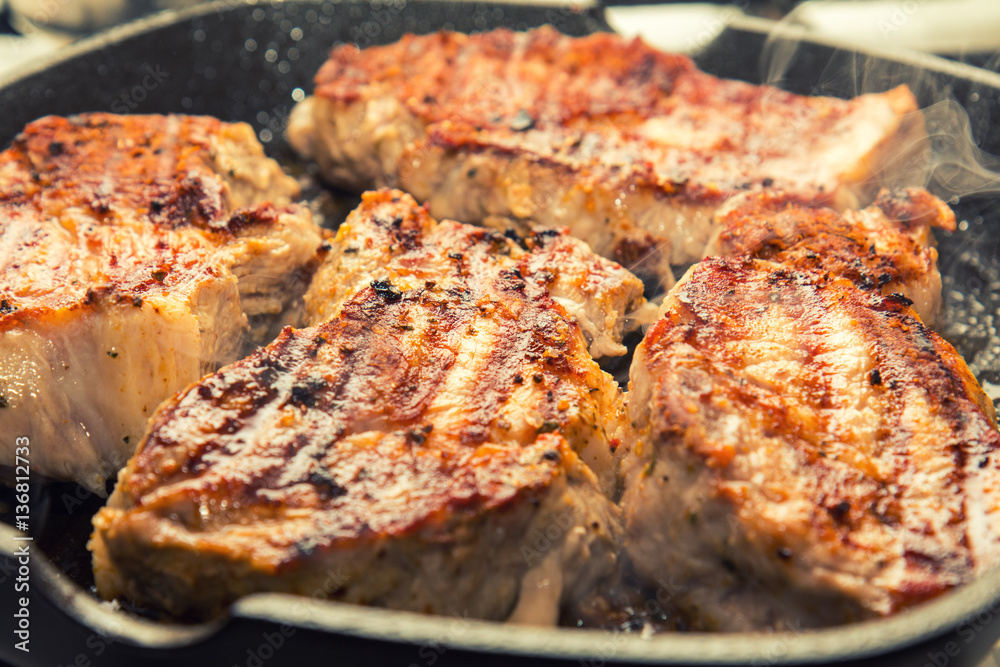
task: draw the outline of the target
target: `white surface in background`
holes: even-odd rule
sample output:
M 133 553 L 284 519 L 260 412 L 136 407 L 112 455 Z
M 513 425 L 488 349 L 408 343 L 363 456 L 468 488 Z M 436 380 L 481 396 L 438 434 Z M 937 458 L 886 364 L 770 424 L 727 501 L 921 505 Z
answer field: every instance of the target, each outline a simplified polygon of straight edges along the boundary
M 720 34 L 727 25 L 742 14 L 737 7 L 693 3 L 670 5 L 653 5 L 626 7 L 608 7 L 605 12 L 608 23 L 617 32 L 626 37 L 641 36 L 649 45 L 668 51 L 694 54 L 701 50 Z
M 1000 3 L 995 0 L 882 0 L 842 1 L 832 2 L 809 2 L 799 6 L 794 13 L 795 21 L 821 34 L 872 46 L 905 48 L 940 53 L 950 53 L 978 51 L 992 51 L 1000 49 Z
M 1000 50 L 1000 0 L 820 0 L 802 4 L 794 11 L 791 21 L 821 34 L 883 48 L 897 47 L 937 52 L 980 51 Z M 694 54 L 704 48 L 741 14 L 738 6 L 692 3 L 681 4 L 610 7 L 606 10 L 607 23 L 625 37 L 641 36 L 650 45 L 664 50 Z M 26 38 L 0 36 L 0 76 L 6 76 L 32 59 L 55 50 L 69 40 L 39 31 Z M 184 4 L 190 0 L 170 0 Z
M 5 79 L 16 74 L 19 69 L 23 69 L 31 61 L 53 52 L 70 40 L 65 37 L 59 37 L 46 33 L 39 32 L 33 36 L 27 37 L 8 35 L 0 35 L 0 77 Z
M 813 30 L 818 34 L 873 47 L 914 49 L 928 52 L 951 53 L 1000 50 L 1000 0 L 817 0 L 799 5 L 788 19 L 790 23 Z M 628 7 L 611 7 L 606 10 L 608 22 L 618 32 L 628 37 L 641 36 L 650 44 L 665 50 L 695 53 L 703 48 L 741 13 L 734 5 L 682 4 L 678 5 L 651 5 Z

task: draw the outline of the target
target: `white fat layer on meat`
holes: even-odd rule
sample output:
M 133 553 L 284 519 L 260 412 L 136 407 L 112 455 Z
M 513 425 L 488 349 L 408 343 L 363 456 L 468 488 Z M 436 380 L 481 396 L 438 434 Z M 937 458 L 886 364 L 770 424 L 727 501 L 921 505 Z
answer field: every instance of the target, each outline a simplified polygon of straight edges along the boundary
M 294 315 L 297 299 L 306 286 L 297 271 L 313 259 L 322 240 L 305 207 L 286 208 L 299 187 L 273 160 L 267 159 L 250 126 L 232 123 L 208 137 L 214 177 L 196 171 L 197 187 L 222 198 L 231 210 L 267 201 L 279 208 L 278 218 L 236 230 L 236 239 L 220 240 L 192 227 L 169 230 L 169 241 L 184 247 L 206 249 L 205 268 L 169 267 L 176 280 L 167 293 L 146 295 L 140 300 L 97 297 L 91 302 L 47 309 L 16 328 L 0 333 L 0 392 L 9 405 L 0 411 L 0 432 L 32 435 L 32 470 L 55 479 L 72 479 L 101 496 L 106 484 L 134 451 L 145 433 L 147 420 L 161 402 L 206 373 L 239 358 L 250 344 L 259 344 Z M 60 211 L 58 218 L 41 220 L 71 248 L 76 242 L 80 227 L 103 223 L 83 208 L 70 206 Z M 152 231 L 138 212 L 123 209 L 114 228 L 117 242 L 139 254 Z M 77 275 L 102 277 L 107 255 L 80 253 L 76 269 Z M 0 245 L 8 248 L 20 229 L 13 223 L 4 230 Z M 13 459 L 14 438 L 0 442 L 0 455 Z M 100 186 L 109 193 L 121 186 L 110 172 Z M 170 117 L 161 131 L 177 135 L 180 118 Z
M 711 150 L 722 140 L 729 136 L 737 136 L 745 131 L 742 124 L 734 118 L 723 113 L 712 113 L 712 110 L 706 110 L 705 114 L 709 118 L 700 118 L 696 124 L 690 116 L 680 115 L 656 117 L 646 120 L 637 128 L 637 132 L 652 141 L 670 147 L 694 150 Z
M 199 379 L 203 371 L 200 356 L 202 344 L 197 318 L 186 308 L 167 302 L 148 299 L 141 308 L 115 307 L 104 313 L 85 313 L 68 323 L 39 330 L 19 329 L 0 335 L 0 378 L 9 404 L 0 414 L 0 432 L 17 434 L 30 433 L 33 444 L 56 443 L 60 446 L 37 446 L 32 449 L 32 470 L 56 478 L 71 478 L 98 495 L 105 495 L 105 484 L 124 463 L 144 434 L 148 416 L 179 387 Z M 14 438 L 0 443 L 0 451 L 13 461 Z
M 569 316 L 577 322 L 585 336 L 590 343 L 590 354 L 596 358 L 603 357 L 620 356 L 627 351 L 624 345 L 615 341 L 614 336 L 591 319 L 588 315 L 586 304 L 567 298 L 554 296 L 553 300 L 564 308 Z
M 315 158 L 316 148 L 313 143 L 318 137 L 318 130 L 314 122 L 314 111 L 315 97 L 309 96 L 293 107 L 290 115 L 285 137 L 294 150 L 306 159 Z
M 598 192 L 564 176 L 558 169 L 521 157 L 511 161 L 489 154 L 450 153 L 436 149 L 423 149 L 420 169 L 402 167 L 399 184 L 430 204 L 434 216 L 482 223 L 500 230 L 513 227 L 524 233 L 535 228 L 568 226 L 575 237 L 585 240 L 600 256 L 613 257 L 620 246 L 632 240 L 645 244 L 647 233 L 656 239 L 656 249 L 625 268 L 631 271 L 659 277 L 664 288 L 670 288 L 674 282 L 669 263 L 684 264 L 700 255 L 711 232 L 711 207 L 658 197 L 650 190 L 627 189 L 611 194 Z
M 563 592 L 563 553 L 564 545 L 550 549 L 541 560 L 528 570 L 521 579 L 520 592 L 517 604 L 506 621 L 510 624 L 542 626 L 555 626 L 558 622 L 560 603 Z
M 650 276 L 659 276 L 667 289 L 673 281 L 670 265 L 686 264 L 702 255 L 712 230 L 711 218 L 719 202 L 700 203 L 673 196 L 677 177 L 683 182 L 687 157 L 712 151 L 714 167 L 696 183 L 714 192 L 734 174 L 765 175 L 782 188 L 809 193 L 819 188 L 840 211 L 871 200 L 877 186 L 917 181 L 927 137 L 919 113 L 899 115 L 908 100 L 899 91 L 857 100 L 860 109 L 834 121 L 828 132 L 815 136 L 813 114 L 791 115 L 767 107 L 784 103 L 782 92 L 762 98 L 762 108 L 748 121 L 742 107 L 695 105 L 696 113 L 676 113 L 645 119 L 634 132 L 653 148 L 641 152 L 633 140 L 610 140 L 599 130 L 580 132 L 574 150 L 567 153 L 559 146 L 564 134 L 540 127 L 513 136 L 490 135 L 491 144 L 481 151 L 455 151 L 422 141 L 426 123 L 409 112 L 387 85 L 372 83 L 364 87 L 363 100 L 344 104 L 310 96 L 293 110 L 288 137 L 298 152 L 317 161 L 326 177 L 335 183 L 361 189 L 388 183 L 409 191 L 419 200 L 428 202 L 433 216 L 489 225 L 498 229 L 567 226 L 602 256 L 617 258 L 637 247 L 656 247 L 626 268 Z M 610 176 L 596 188 L 583 176 L 596 164 L 610 173 L 626 172 L 642 160 L 651 163 L 658 182 L 642 187 Z M 774 138 L 800 135 L 808 127 L 811 140 L 800 145 L 784 141 L 778 155 L 772 155 Z M 744 151 L 722 148 L 734 137 L 743 137 Z M 754 130 L 747 138 L 748 122 Z
M 7 433 L 29 433 L 40 442 L 60 444 L 33 449 L 33 468 L 40 473 L 59 479 L 71 478 L 98 494 L 105 495 L 105 484 L 125 462 L 144 435 L 147 419 L 162 401 L 211 370 L 238 358 L 249 339 L 266 335 L 267 324 L 259 326 L 256 337 L 248 330 L 245 310 L 254 317 L 279 315 L 290 296 L 304 287 L 290 284 L 288 272 L 313 254 L 319 239 L 306 217 L 297 219 L 272 237 L 240 239 L 230 251 L 220 253 L 220 262 L 234 264 L 235 276 L 225 269 L 220 276 L 206 282 L 188 297 L 147 297 L 138 309 L 130 303 L 108 304 L 98 309 L 0 334 L 0 386 L 10 405 L 0 413 L 0 428 Z M 13 440 L 0 444 L 0 452 L 13 447 Z M 237 287 L 247 290 L 245 304 Z

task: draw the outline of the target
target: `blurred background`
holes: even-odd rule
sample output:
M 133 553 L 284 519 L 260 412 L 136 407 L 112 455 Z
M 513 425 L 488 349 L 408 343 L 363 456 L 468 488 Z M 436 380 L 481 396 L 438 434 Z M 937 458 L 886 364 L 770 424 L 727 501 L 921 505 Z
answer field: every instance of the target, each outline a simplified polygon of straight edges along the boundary
M 851 40 L 870 48 L 921 50 L 1000 72 L 1000 3 L 995 0 L 816 0 L 805 2 L 793 0 L 739 0 L 713 3 L 653 2 L 646 0 L 608 0 L 607 20 L 619 33 L 643 36 L 648 42 L 671 51 L 696 52 L 732 22 L 749 16 L 784 21 L 824 35 Z M 197 0 L 0 0 L 0 77 L 9 76 L 18 69 L 76 39 L 154 12 L 174 10 L 197 4 Z

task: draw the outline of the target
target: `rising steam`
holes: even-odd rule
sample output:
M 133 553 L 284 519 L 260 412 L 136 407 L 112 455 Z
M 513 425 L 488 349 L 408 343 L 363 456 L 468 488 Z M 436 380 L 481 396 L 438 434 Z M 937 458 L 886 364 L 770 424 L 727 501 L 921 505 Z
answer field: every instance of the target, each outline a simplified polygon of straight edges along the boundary
M 953 205 L 963 196 L 1000 194 L 1000 158 L 983 151 L 978 144 L 990 129 L 988 96 L 1000 97 L 1000 76 L 922 53 L 880 49 L 878 44 L 835 50 L 820 74 L 803 92 L 844 97 L 884 91 L 901 84 L 907 84 L 921 103 L 931 150 L 922 165 L 906 164 L 905 185 L 922 185 Z M 825 2 L 810 2 L 800 5 L 776 26 L 769 36 L 760 63 L 763 82 L 783 88 L 796 77 L 795 67 L 801 62 L 802 38 L 810 34 L 801 28 L 803 16 L 812 13 Z M 956 80 L 970 80 L 982 85 L 966 92 L 965 100 L 955 99 Z M 967 108 L 987 111 L 971 119 Z M 815 62 L 808 67 L 815 77 Z M 905 30 L 909 26 L 903 25 L 896 30 Z

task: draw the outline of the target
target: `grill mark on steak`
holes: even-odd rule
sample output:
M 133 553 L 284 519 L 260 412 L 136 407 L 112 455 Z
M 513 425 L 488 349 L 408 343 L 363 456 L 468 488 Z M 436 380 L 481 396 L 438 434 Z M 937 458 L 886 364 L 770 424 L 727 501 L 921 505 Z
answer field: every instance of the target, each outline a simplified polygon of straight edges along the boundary
M 1000 478 L 995 461 L 1000 440 L 981 390 L 955 350 L 919 320 L 908 299 L 828 273 L 743 257 L 704 259 L 668 295 L 663 317 L 651 327 L 637 352 L 631 373 L 630 412 L 637 434 L 622 447 L 630 557 L 645 577 L 668 570 L 690 581 L 680 598 L 697 607 L 701 623 L 724 628 L 782 627 L 783 622 L 822 625 L 893 613 L 963 584 L 1000 560 L 996 496 Z M 690 564 L 727 557 L 736 568 L 723 575 L 724 568 Z M 657 517 L 664 523 L 669 542 L 652 530 Z M 678 512 L 703 518 L 689 528 Z M 830 598 L 818 608 L 809 600 Z
M 843 208 L 871 201 L 879 184 L 906 181 L 897 171 L 914 168 L 927 149 L 926 132 L 914 97 L 906 87 L 850 100 L 799 96 L 770 87 L 719 79 L 697 70 L 688 57 L 660 52 L 641 42 L 603 33 L 575 39 L 547 27 L 520 33 L 502 29 L 478 34 L 407 35 L 395 43 L 360 50 L 348 44 L 334 49 L 316 76 L 316 93 L 294 109 L 288 139 L 301 154 L 317 161 L 323 177 L 340 186 L 358 189 L 393 183 L 429 204 L 434 215 L 498 227 L 567 226 L 599 253 L 671 285 L 671 264 L 686 264 L 699 257 L 712 230 L 711 214 L 735 194 L 778 186 L 803 198 Z
M 286 329 L 271 345 L 199 382 L 160 408 L 108 505 L 94 518 L 95 579 L 103 596 L 124 596 L 176 615 L 212 616 L 241 595 L 261 590 L 312 591 L 331 569 L 344 568 L 343 581 L 328 596 L 347 601 L 440 613 L 464 609 L 476 617 L 502 619 L 512 615 L 522 596 L 541 594 L 552 616 L 594 593 L 598 582 L 614 573 L 619 517 L 609 497 L 615 473 L 608 442 L 622 415 L 620 390 L 589 356 L 582 330 L 574 322 L 601 310 L 601 319 L 587 323 L 593 333 L 620 344 L 619 318 L 630 304 L 641 303 L 641 282 L 559 231 L 523 239 L 524 248 L 502 235 L 459 223 L 434 221 L 411 198 L 394 191 L 369 192 L 340 228 L 305 300 L 318 324 L 308 329 Z M 563 582 L 540 593 L 526 576 L 534 564 L 519 547 L 553 524 L 563 532 L 551 541 Z

